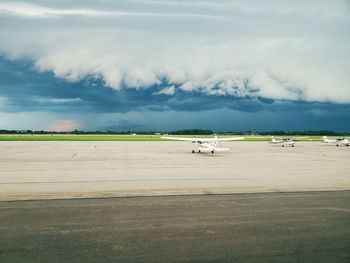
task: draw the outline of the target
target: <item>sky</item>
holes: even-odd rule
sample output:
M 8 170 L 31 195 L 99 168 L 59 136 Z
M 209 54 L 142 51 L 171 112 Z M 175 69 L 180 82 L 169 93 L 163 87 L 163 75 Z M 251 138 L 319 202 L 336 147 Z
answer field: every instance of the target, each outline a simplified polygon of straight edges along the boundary
M 319 130 L 350 131 L 350 1 L 334 0 L 285 1 L 195 0 L 191 1 L 169 0 L 105 0 L 77 1 L 36 0 L 30 1 L 0 0 L 0 129 L 21 129 L 67 131 L 72 130 L 165 131 L 196 128 L 218 131 Z

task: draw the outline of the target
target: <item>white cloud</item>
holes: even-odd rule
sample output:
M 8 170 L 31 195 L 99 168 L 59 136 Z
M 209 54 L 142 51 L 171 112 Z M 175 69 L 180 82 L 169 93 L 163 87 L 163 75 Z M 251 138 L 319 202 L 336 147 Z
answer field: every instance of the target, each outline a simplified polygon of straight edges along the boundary
M 52 98 L 37 96 L 36 96 L 32 99 L 36 102 L 43 103 L 53 103 L 60 104 L 69 103 L 79 102 L 83 101 L 79 98 Z
M 33 17 L 56 17 L 68 15 L 89 16 L 128 16 L 159 16 L 163 17 L 176 16 L 187 16 L 200 17 L 210 19 L 224 19 L 224 17 L 211 15 L 188 13 L 167 13 L 151 12 L 119 11 L 113 11 L 83 8 L 79 9 L 71 8 L 52 8 L 21 2 L 13 3 L 9 2 L 5 3 L 0 3 L 0 11 L 8 13 L 13 15 Z
M 175 93 L 175 86 L 174 85 L 167 87 L 163 88 L 157 92 L 153 93 L 156 95 L 174 95 Z
M 17 15 L 30 16 L 30 17 L 43 16 L 71 15 L 105 15 L 110 13 L 108 12 L 104 12 L 95 10 L 83 9 L 65 9 L 49 8 L 30 4 L 26 3 L 16 3 L 6 2 L 4 3 L 0 3 L 0 9 L 2 12 L 6 12 Z
M 5 1 L 0 4 L 0 23 L 5 24 L 0 29 L 0 52 L 11 58 L 29 58 L 34 60 L 37 71 L 51 71 L 57 76 L 74 82 L 91 75 L 100 76 L 108 86 L 119 90 L 123 85 L 138 89 L 158 85 L 165 79 L 170 83 L 170 87 L 159 90 L 159 94 L 174 95 L 176 87 L 188 92 L 198 91 L 212 95 L 253 96 L 261 96 L 265 98 L 350 103 L 350 83 L 349 70 L 350 38 L 348 31 L 350 21 L 347 17 L 349 5 L 342 1 L 309 3 L 290 1 L 279 4 L 272 0 L 262 4 L 260 1 L 198 1 L 194 4 L 181 1 L 148 1 L 136 0 L 115 2 L 105 1 L 92 1 L 88 7 L 82 1 L 61 3 L 40 1 L 30 4 L 14 1 Z

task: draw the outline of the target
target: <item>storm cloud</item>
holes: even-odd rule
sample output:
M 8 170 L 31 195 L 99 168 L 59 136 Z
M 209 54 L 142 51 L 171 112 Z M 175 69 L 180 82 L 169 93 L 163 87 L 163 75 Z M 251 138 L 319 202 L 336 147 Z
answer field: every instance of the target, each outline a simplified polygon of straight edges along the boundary
M 47 119 L 48 112 L 58 120 L 71 120 L 70 115 L 84 120 L 80 122 L 82 128 L 112 127 L 116 128 L 137 127 L 143 128 L 162 127 L 160 123 L 147 124 L 140 116 L 129 122 L 121 114 L 132 114 L 147 116 L 180 116 L 185 112 L 192 116 L 188 122 L 198 126 L 210 126 L 210 112 L 221 111 L 241 119 L 237 114 L 256 116 L 278 115 L 277 120 L 304 115 L 309 125 L 312 118 L 337 119 L 336 129 L 348 129 L 342 123 L 349 119 L 350 89 L 350 31 L 350 8 L 347 1 L 263 1 L 229 1 L 201 0 L 188 2 L 173 0 L 83 1 L 5 1 L 0 2 L 0 110 L 4 116 L 26 112 L 38 112 Z M 105 114 L 104 120 L 93 126 L 90 119 L 97 114 Z M 323 126 L 321 120 L 310 128 Z M 202 118 L 197 114 L 204 114 L 209 117 Z M 4 121 L 9 122 L 9 117 L 3 117 Z M 157 121 L 167 123 L 161 117 Z M 198 124 L 194 119 L 203 121 Z M 325 126 L 332 128 L 333 123 Z
M 56 1 L 33 1 L 29 3 L 13 1 L 3 1 L 0 5 L 2 27 L 0 31 L 1 44 L 0 51 L 9 58 L 29 58 L 33 60 L 36 70 L 40 72 L 53 72 L 55 76 L 74 82 L 90 76 L 99 76 L 106 85 L 117 90 L 125 86 L 137 89 L 146 88 L 161 84 L 163 80 L 183 91 L 196 91 L 211 95 L 233 95 L 239 97 L 247 96 L 280 99 L 313 101 L 350 102 L 349 75 L 349 29 L 350 24 L 349 7 L 346 1 L 311 1 L 306 4 L 296 1 L 285 2 L 276 4 L 272 1 L 263 5 L 259 2 L 223 1 L 196 1 L 191 4 L 180 1 L 149 1 L 89 1 L 89 5 L 82 1 Z

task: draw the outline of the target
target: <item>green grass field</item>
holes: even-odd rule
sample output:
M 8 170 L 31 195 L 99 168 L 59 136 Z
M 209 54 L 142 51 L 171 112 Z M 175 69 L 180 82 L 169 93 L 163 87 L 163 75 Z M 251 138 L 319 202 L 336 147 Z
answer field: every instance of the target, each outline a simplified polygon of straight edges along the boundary
M 38 134 L 30 135 L 32 134 L 0 134 L 0 141 L 167 141 L 162 139 L 160 135 L 109 135 L 105 134 L 99 135 L 89 135 L 61 134 L 46 134 L 42 135 Z M 287 136 L 296 140 L 305 141 L 320 141 L 322 137 L 318 136 Z M 271 140 L 269 136 L 245 136 L 244 135 L 245 139 L 241 141 L 269 141 Z M 205 136 L 178 136 L 181 137 L 200 137 L 211 138 L 212 136 L 203 135 Z M 285 136 L 276 136 L 276 138 L 284 138 Z M 226 137 L 224 136 L 217 136 L 220 137 Z
M 160 141 L 162 140 L 159 135 L 106 135 L 84 135 L 66 134 L 68 135 L 62 134 L 47 134 L 43 135 L 33 134 L 35 135 L 25 134 L 21 135 L 17 134 L 12 135 L 0 135 L 0 141 Z

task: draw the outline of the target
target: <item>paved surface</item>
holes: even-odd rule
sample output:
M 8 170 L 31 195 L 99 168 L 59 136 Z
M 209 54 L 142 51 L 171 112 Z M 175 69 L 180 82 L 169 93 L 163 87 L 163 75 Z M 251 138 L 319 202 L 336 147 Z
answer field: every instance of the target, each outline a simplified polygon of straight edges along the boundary
M 222 154 L 191 154 L 192 146 L 186 142 L 0 142 L 0 200 L 51 198 L 123 196 L 148 195 L 194 194 L 203 193 L 224 193 L 290 191 L 345 190 L 350 190 L 350 148 L 325 145 L 318 143 L 298 143 L 295 148 L 283 148 L 277 145 L 270 145 L 265 142 L 229 142 L 222 145 L 230 147 L 232 151 Z
M 282 193 L 223 195 L 147 197 L 96 199 L 54 200 L 0 202 L 0 262 L 33 262 L 37 263 L 44 262 L 319 262 L 350 262 L 350 191 L 332 192 Z

